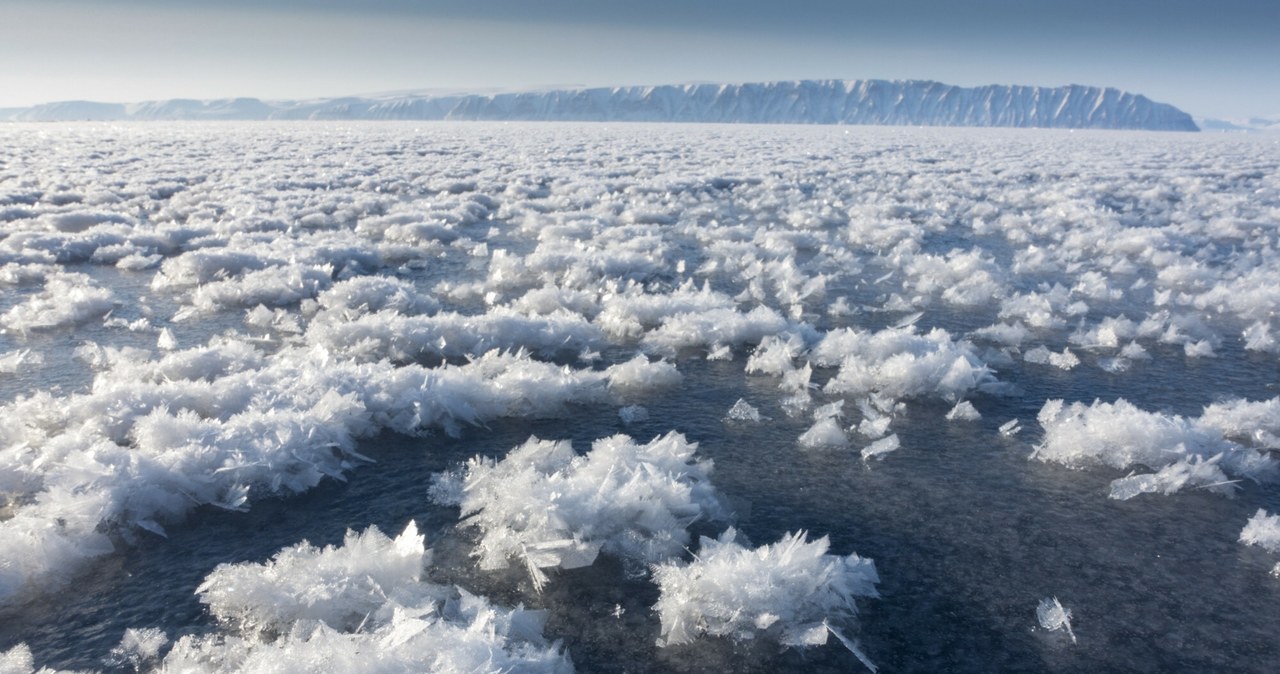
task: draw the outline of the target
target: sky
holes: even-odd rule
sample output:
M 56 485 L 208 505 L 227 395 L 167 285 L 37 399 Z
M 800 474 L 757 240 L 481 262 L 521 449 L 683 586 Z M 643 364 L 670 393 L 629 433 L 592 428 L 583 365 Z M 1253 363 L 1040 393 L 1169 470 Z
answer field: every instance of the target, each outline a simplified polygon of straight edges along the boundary
M 599 86 L 810 79 L 927 79 L 960 85 L 1007 84 L 1112 86 L 1175 105 L 1194 115 L 1223 118 L 1280 117 L 1280 0 L 624 0 L 0 0 L 0 108 L 63 100 L 127 102 L 173 98 L 256 97 L 266 99 L 299 99 L 413 90 L 491 91 L 566 86 Z

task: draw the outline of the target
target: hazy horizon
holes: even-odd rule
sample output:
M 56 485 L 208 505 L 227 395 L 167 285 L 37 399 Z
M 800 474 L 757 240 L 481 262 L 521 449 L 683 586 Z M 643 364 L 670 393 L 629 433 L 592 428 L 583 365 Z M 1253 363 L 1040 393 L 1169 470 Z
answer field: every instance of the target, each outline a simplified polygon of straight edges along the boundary
M 231 0 L 214 5 L 193 0 L 110 0 L 91 4 L 73 0 L 0 0 L 0 19 L 21 29 L 0 44 L 0 107 L 20 107 L 65 100 L 133 102 L 179 98 L 292 100 L 417 90 L 523 90 L 553 86 L 585 87 L 823 79 L 933 80 L 966 87 L 990 84 L 1056 87 L 1073 84 L 1118 88 L 1175 106 L 1195 116 L 1233 119 L 1280 116 L 1280 93 L 1273 65 L 1280 61 L 1280 5 L 1250 0 L 1208 4 L 1188 1 L 1011 3 L 1001 0 L 982 0 L 961 6 L 942 0 L 910 0 L 887 7 L 877 3 L 818 0 L 783 6 L 758 0 L 685 4 L 663 0 L 639 7 L 614 2 L 580 3 L 558 0 L 533 6 L 510 0 L 488 2 L 379 0 L 356 4 L 339 0 Z

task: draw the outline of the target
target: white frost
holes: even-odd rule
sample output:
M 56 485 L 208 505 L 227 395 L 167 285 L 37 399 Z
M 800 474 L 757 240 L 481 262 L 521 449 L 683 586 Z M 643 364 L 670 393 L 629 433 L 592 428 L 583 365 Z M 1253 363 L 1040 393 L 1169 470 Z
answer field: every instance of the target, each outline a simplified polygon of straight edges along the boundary
M 102 316 L 114 309 L 116 298 L 111 290 L 97 286 L 87 275 L 76 273 L 61 273 L 47 279 L 44 291 L 0 315 L 0 327 L 20 334 L 77 325 Z
M 945 417 L 948 420 L 972 421 L 980 419 L 981 415 L 971 402 L 962 400 L 954 405 L 947 413 Z
M 851 329 L 842 329 L 829 332 L 813 350 L 811 359 L 817 366 L 839 366 L 839 371 L 825 386 L 826 393 L 862 395 L 877 393 L 898 399 L 912 397 L 958 397 L 996 382 L 995 377 L 967 343 L 954 341 L 946 330 L 934 329 L 923 335 L 916 334 L 911 327 L 904 329 L 890 329 L 872 333 Z
M 727 413 L 725 418 L 730 421 L 758 423 L 764 419 L 757 408 L 753 406 L 744 399 L 738 399 Z
M 361 533 L 348 532 L 343 545 L 316 549 L 305 542 L 281 551 L 268 563 L 222 565 L 207 577 L 198 591 L 224 630 L 208 636 L 185 636 L 178 640 L 163 662 L 162 671 L 207 672 L 244 671 L 304 672 L 321 670 L 383 672 L 423 671 L 455 673 L 484 671 L 571 672 L 573 666 L 557 644 L 546 645 L 541 633 L 545 617 L 541 612 L 501 608 L 463 590 L 419 581 L 431 556 L 412 521 L 398 538 L 390 539 L 373 527 Z
M 696 443 L 689 443 L 682 434 L 672 432 L 641 445 L 623 434 L 597 440 L 585 456 L 576 455 L 568 441 L 546 441 L 532 438 L 500 460 L 473 458 L 460 472 L 441 475 L 430 491 L 437 501 L 461 506 L 466 525 L 479 528 L 482 536 L 475 552 L 483 569 L 501 569 L 515 559 L 526 567 L 537 588 L 548 580 L 544 569 L 556 567 L 569 569 L 592 564 L 600 551 L 634 563 L 653 564 L 679 554 L 690 541 L 686 527 L 697 519 L 722 516 L 720 504 L 708 479 L 712 463 L 695 459 Z
M 1149 492 L 1172 493 L 1186 486 L 1202 487 L 1216 491 L 1231 492 L 1233 478 L 1245 478 L 1263 481 L 1273 479 L 1277 462 L 1260 452 L 1230 441 L 1212 426 L 1179 416 L 1142 411 L 1124 399 L 1111 403 L 1096 401 L 1091 405 L 1048 400 L 1037 416 L 1045 432 L 1042 442 L 1036 446 L 1032 458 L 1060 463 L 1072 467 L 1100 464 L 1122 469 L 1144 467 L 1157 472 L 1121 478 L 1112 485 L 1112 497 L 1122 499 Z
M 1257 545 L 1273 553 L 1280 553 L 1280 515 L 1269 515 L 1265 510 L 1260 508 L 1248 522 L 1240 534 L 1239 538 L 1240 542 L 1250 545 Z M 1270 574 L 1280 579 L 1280 563 L 1277 563 Z
M 316 621 L 343 632 L 354 631 L 366 617 L 386 602 L 418 588 L 421 575 L 431 559 L 425 541 L 412 520 L 397 538 L 391 540 L 374 526 L 360 533 L 348 530 L 341 545 L 317 548 L 305 542 L 282 550 L 266 563 L 223 564 L 214 569 L 197 589 L 201 600 L 218 620 L 244 633 L 282 633 L 300 621 Z
M 661 621 L 660 646 L 683 644 L 705 635 L 735 639 L 769 638 L 786 646 L 805 647 L 825 643 L 831 626 L 850 622 L 856 613 L 855 597 L 878 597 L 876 589 L 879 579 L 873 561 L 854 554 L 843 556 L 828 554 L 829 542 L 826 536 L 809 542 L 806 532 L 788 533 L 778 542 L 752 549 L 737 542 L 737 531 L 730 529 L 716 539 L 702 537 L 695 561 L 663 563 L 654 568 L 654 578 L 662 594 L 655 606 Z
M 1037 618 L 1041 627 L 1050 631 L 1065 630 L 1071 638 L 1072 642 L 1076 644 L 1076 637 L 1072 629 L 1071 622 L 1072 612 L 1068 609 L 1064 608 L 1056 597 L 1042 599 L 1037 608 Z
M 896 450 L 900 447 L 900 443 L 898 435 L 894 434 L 887 437 L 877 440 L 861 450 L 861 458 L 865 461 L 873 458 L 878 460 L 883 459 L 884 455 Z

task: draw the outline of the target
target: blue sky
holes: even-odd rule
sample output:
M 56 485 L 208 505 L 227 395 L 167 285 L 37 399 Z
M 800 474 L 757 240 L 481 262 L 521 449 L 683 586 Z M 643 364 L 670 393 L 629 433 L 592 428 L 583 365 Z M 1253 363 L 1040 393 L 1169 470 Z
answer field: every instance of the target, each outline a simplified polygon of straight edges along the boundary
M 820 78 L 932 79 L 955 84 L 1086 84 L 1118 87 L 1178 106 L 1193 114 L 1223 117 L 1280 116 L 1280 1 L 1274 0 L 881 0 L 705 1 L 683 0 L 539 0 L 229 0 L 198 2 L 191 0 L 0 0 L 0 107 L 70 99 L 125 101 L 180 97 L 302 98 L 418 89 L 514 89 L 555 85 L 606 85 Z

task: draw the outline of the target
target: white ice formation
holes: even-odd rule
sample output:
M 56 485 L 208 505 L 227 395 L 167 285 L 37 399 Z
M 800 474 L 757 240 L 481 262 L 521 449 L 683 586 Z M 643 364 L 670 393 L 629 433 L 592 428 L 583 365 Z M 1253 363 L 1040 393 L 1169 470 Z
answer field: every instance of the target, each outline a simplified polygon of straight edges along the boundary
M 731 528 L 717 539 L 703 537 L 693 562 L 669 562 L 655 566 L 654 577 L 662 593 L 655 607 L 661 619 L 660 645 L 666 646 L 687 643 L 704 635 L 741 640 L 769 638 L 785 646 L 802 648 L 826 643 L 830 633 L 835 635 L 869 665 L 856 645 L 843 633 L 856 614 L 855 598 L 879 596 L 875 586 L 880 582 L 873 561 L 854 554 L 843 556 L 828 554 L 829 540 L 825 537 L 810 541 L 806 532 L 788 533 L 780 541 L 753 549 L 737 542 L 737 532 Z
M 843 416 L 843 401 L 837 401 L 820 407 L 814 411 L 813 416 L 815 420 L 813 425 L 798 438 L 799 445 L 806 448 L 830 448 L 837 449 L 846 447 L 848 443 L 847 435 L 838 420 Z
M 590 125 L 344 124 L 0 125 L 0 533 L 0 611 L 49 600 L 86 570 L 131 544 L 142 554 L 199 508 L 243 509 L 332 480 L 358 479 L 372 437 L 385 432 L 419 436 L 422 452 L 436 451 L 443 435 L 475 440 L 503 420 L 570 417 L 619 425 L 623 408 L 680 429 L 669 398 L 713 380 L 725 393 L 699 412 L 709 419 L 729 413 L 726 434 L 782 435 L 776 462 L 859 463 L 854 451 L 803 454 L 796 440 L 806 432 L 860 450 L 936 422 L 948 434 L 986 433 L 1009 449 L 1036 443 L 1036 459 L 1113 473 L 1117 497 L 1271 479 L 1280 433 L 1280 404 L 1258 379 L 1280 353 L 1280 179 L 1274 145 L 1242 136 L 820 127 Z M 994 429 L 1029 405 L 1042 409 L 1040 426 L 1000 439 Z M 1105 382 L 1107 402 L 1076 404 L 1082 384 Z M 550 526 L 522 545 L 556 545 L 574 535 Z M 680 535 L 687 517 L 678 509 L 650 525 Z M 561 551 L 531 548 L 535 559 L 570 561 Z M 142 655 L 149 641 L 138 634 L 125 651 Z M 1176 388 L 1176 400 L 1139 397 Z M 987 423 L 961 424 L 982 409 Z M 1011 406 L 991 394 L 1020 395 Z M 1223 522 L 1234 538 L 1243 522 Z
M 149 353 L 126 349 L 88 349 L 85 355 L 99 368 L 92 391 L 58 398 L 43 392 L 0 407 L 6 425 L 0 427 L 0 489 L 11 498 L 29 501 L 0 523 L 0 557 L 10 561 L 0 569 L 0 601 L 20 599 L 64 584 L 74 568 L 114 549 L 108 534 L 117 529 L 128 537 L 135 528 L 159 534 L 196 506 L 207 504 L 230 509 L 247 508 L 252 494 L 304 491 L 326 477 L 339 479 L 366 458 L 356 451 L 356 439 L 386 428 L 407 434 L 460 433 L 464 427 L 507 416 L 539 417 L 560 414 L 565 403 L 610 401 L 616 395 L 671 383 L 678 375 L 669 364 L 641 359 L 597 371 L 563 368 L 516 353 L 487 352 L 464 364 L 427 368 L 417 365 L 394 366 L 388 361 L 330 360 L 326 352 L 302 345 L 267 353 L 246 341 L 229 340 L 153 358 Z
M 861 458 L 865 461 L 873 458 L 878 460 L 884 458 L 885 455 L 896 450 L 900 447 L 900 442 L 897 434 L 893 434 L 886 437 L 876 440 L 861 450 Z
M 739 399 L 730 409 L 727 413 L 725 419 L 729 421 L 738 422 L 758 423 L 766 419 L 762 416 L 757 408 L 749 403 L 744 399 Z
M 950 420 L 967 421 L 972 421 L 980 419 L 981 415 L 971 402 L 963 400 L 956 403 L 946 415 L 946 419 Z
M 1273 553 L 1280 553 L 1280 515 L 1270 515 L 1264 509 L 1260 509 L 1250 519 L 1239 535 L 1239 539 L 1242 543 L 1259 546 Z M 1272 575 L 1280 578 L 1280 562 L 1272 569 Z
M 1045 437 L 1036 447 L 1032 458 L 1060 463 L 1075 468 L 1096 465 L 1133 470 L 1144 468 L 1155 472 L 1135 473 L 1112 482 L 1111 497 L 1123 500 L 1144 493 L 1173 493 L 1185 487 L 1195 487 L 1230 493 L 1236 480 L 1243 478 L 1262 482 L 1276 479 L 1277 462 L 1257 448 L 1224 438 L 1224 430 L 1233 426 L 1232 417 L 1246 416 L 1259 404 L 1240 401 L 1218 405 L 1202 419 L 1190 419 L 1175 415 L 1143 411 L 1124 399 L 1111 403 L 1096 401 L 1090 405 L 1048 400 L 1037 415 Z
M 571 662 L 558 644 L 547 644 L 542 635 L 543 613 L 519 608 L 505 609 L 460 589 L 432 584 L 421 579 L 431 555 L 412 521 L 402 534 L 392 540 L 373 527 L 359 533 L 349 531 L 342 545 L 317 548 L 305 542 L 282 550 L 269 562 L 220 565 L 197 590 L 223 629 L 215 635 L 180 637 L 160 666 L 161 671 L 200 672 L 255 671 L 291 672 L 330 671 L 470 673 L 483 671 L 572 672 Z
M 331 628 L 346 632 L 354 631 L 367 616 L 390 598 L 418 590 L 424 569 L 430 562 L 430 552 L 413 521 L 393 540 L 374 527 L 359 533 L 349 530 L 340 546 L 315 547 L 306 542 L 281 550 L 270 561 L 260 564 L 223 564 L 214 569 L 196 590 L 202 601 L 220 622 L 246 633 L 282 633 L 300 621 L 321 622 Z
M 0 328 L 22 334 L 30 332 L 76 325 L 102 316 L 112 310 L 115 304 L 115 295 L 111 290 L 99 287 L 87 275 L 74 273 L 61 273 L 48 278 L 41 293 L 10 309 L 0 317 Z
M 548 580 L 546 568 L 572 569 L 592 564 L 600 552 L 640 565 L 657 563 L 679 555 L 690 542 L 687 526 L 700 519 L 722 517 L 721 507 L 709 478 L 711 462 L 695 458 L 696 445 L 678 433 L 672 432 L 641 445 L 624 434 L 597 440 L 586 455 L 578 456 L 568 441 L 548 441 L 532 438 L 499 461 L 477 457 L 456 473 L 443 473 L 430 490 L 437 501 L 461 506 L 465 526 L 478 527 L 482 536 L 475 552 L 482 569 L 504 569 L 512 560 L 524 565 L 538 589 Z
M 873 333 L 848 328 L 828 332 L 814 349 L 811 358 L 815 365 L 840 368 L 824 389 L 828 394 L 865 395 L 873 393 L 898 399 L 911 397 L 932 396 L 956 398 L 977 390 L 992 389 L 997 380 L 968 343 L 954 340 L 946 330 L 934 329 L 923 335 L 916 333 L 913 327 L 902 329 L 889 329 Z
M 805 80 L 740 84 L 702 84 L 573 89 L 487 94 L 418 95 L 269 103 L 250 98 L 198 101 L 183 99 L 126 104 L 63 101 L 8 112 L 13 119 L 27 121 L 98 120 L 259 120 L 263 119 L 376 120 L 611 121 L 827 124 L 943 125 L 1134 129 L 1198 131 L 1191 116 L 1169 105 L 1115 89 L 1075 85 L 1064 87 L 1002 86 L 961 87 L 930 81 L 840 80 Z
M 1065 630 L 1075 644 L 1077 640 L 1071 625 L 1072 611 L 1062 606 L 1057 597 L 1052 597 L 1041 600 L 1037 607 L 1037 619 L 1040 626 L 1044 629 L 1051 631 Z

